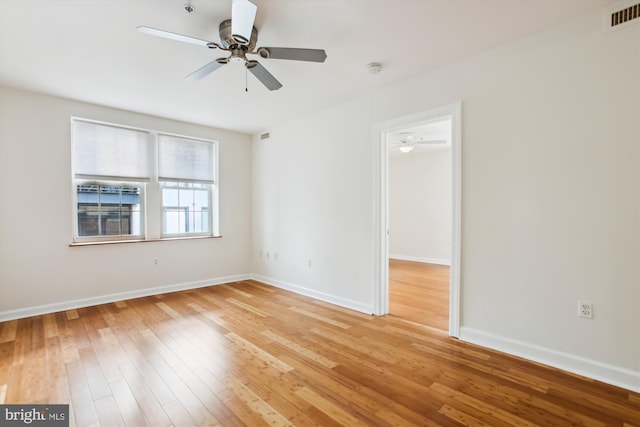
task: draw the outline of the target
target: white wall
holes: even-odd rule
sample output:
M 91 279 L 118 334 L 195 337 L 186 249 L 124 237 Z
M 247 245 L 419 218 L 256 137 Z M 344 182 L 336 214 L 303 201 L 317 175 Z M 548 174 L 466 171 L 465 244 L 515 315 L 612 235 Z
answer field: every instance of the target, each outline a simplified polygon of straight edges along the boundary
M 158 287 L 194 286 L 246 276 L 250 273 L 250 227 L 251 143 L 248 135 L 168 120 L 4 87 L 0 88 L 0 315 L 5 318 L 64 308 L 76 299 L 78 305 L 87 305 L 108 294 L 135 295 L 159 291 Z M 72 204 L 70 162 L 70 116 L 74 116 L 215 140 L 219 140 L 220 196 L 220 239 L 185 240 L 77 247 L 68 247 L 72 240 Z M 158 258 L 159 264 L 153 265 L 153 258 Z
M 434 150 L 418 152 L 417 150 L 404 154 L 391 154 L 389 158 L 389 246 L 390 258 L 401 259 L 449 265 L 451 260 L 452 197 L 451 176 L 451 148 L 440 148 Z
M 597 13 L 387 88 L 270 129 L 273 138 L 266 143 L 254 138 L 253 212 L 254 242 L 253 269 L 263 280 L 373 313 L 374 239 L 376 228 L 375 140 L 372 136 L 375 124 L 462 100 L 462 198 L 461 337 L 628 387 L 640 391 L 640 202 L 640 26 L 636 25 L 605 33 L 602 28 L 602 15 Z M 595 317 L 591 320 L 577 318 L 577 299 L 593 300 Z M 259 258 L 259 249 L 278 250 L 279 260 Z

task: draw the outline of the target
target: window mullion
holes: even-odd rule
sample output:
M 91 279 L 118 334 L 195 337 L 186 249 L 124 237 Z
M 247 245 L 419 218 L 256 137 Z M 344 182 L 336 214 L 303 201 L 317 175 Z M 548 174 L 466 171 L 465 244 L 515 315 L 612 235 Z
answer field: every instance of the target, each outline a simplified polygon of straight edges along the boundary
M 144 219 L 144 224 L 147 237 L 153 239 L 161 238 L 162 234 L 163 215 L 162 204 L 162 190 L 158 178 L 158 134 L 154 131 L 150 131 L 150 137 L 151 141 L 149 151 L 150 181 L 147 188 L 145 203 L 147 208 L 147 213 Z
M 123 187 L 119 187 L 119 204 L 118 208 L 119 214 L 119 234 L 121 237 L 124 233 L 123 234 L 124 229 L 123 225 Z
M 102 237 L 103 236 L 102 229 L 102 196 L 102 187 L 101 185 L 97 185 L 98 203 L 97 213 L 98 223 L 98 236 Z
M 191 200 L 192 201 L 191 205 L 191 209 L 190 213 L 191 217 L 191 223 L 192 231 L 194 231 L 197 229 L 196 224 L 195 211 L 196 203 L 195 205 L 196 196 L 196 192 L 195 188 L 192 187 L 191 192 L 192 193 Z

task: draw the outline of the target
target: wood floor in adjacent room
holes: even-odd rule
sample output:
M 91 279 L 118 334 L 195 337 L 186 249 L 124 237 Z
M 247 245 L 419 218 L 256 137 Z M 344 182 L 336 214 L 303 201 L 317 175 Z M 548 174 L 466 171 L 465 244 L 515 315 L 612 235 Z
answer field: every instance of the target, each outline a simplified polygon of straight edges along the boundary
M 458 341 L 441 331 L 392 316 L 376 317 L 344 309 L 252 281 L 236 283 L 124 301 L 0 323 L 0 401 L 7 403 L 71 403 L 71 426 L 290 426 L 455 426 L 462 425 L 495 426 L 621 426 L 640 425 L 640 395 Z
M 395 316 L 445 331 L 449 330 L 449 299 L 450 267 L 445 265 L 390 259 L 389 264 L 389 314 Z

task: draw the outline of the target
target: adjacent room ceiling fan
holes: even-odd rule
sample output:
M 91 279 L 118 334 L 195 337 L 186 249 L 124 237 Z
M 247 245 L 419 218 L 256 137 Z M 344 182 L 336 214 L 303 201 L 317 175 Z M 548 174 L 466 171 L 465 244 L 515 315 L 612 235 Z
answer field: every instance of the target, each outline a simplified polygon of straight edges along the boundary
M 431 145 L 446 144 L 448 140 L 426 140 L 421 137 L 419 137 L 413 132 L 401 132 L 396 135 L 399 139 L 398 141 L 390 143 L 390 146 L 396 148 L 396 147 L 403 153 L 407 153 L 412 151 L 416 145 Z
M 255 50 L 258 33 L 257 29 L 253 26 L 257 10 L 257 6 L 247 0 L 232 0 L 232 18 L 222 21 L 219 26 L 220 44 L 213 42 L 144 26 L 136 27 L 141 33 L 193 44 L 212 49 L 218 49 L 231 53 L 228 57 L 217 58 L 186 77 L 187 79 L 200 80 L 229 62 L 240 62 L 271 91 L 281 88 L 282 84 L 257 61 L 247 59 L 246 55 L 258 55 L 264 59 L 278 59 L 317 62 L 324 62 L 327 56 L 324 50 L 318 49 L 287 48 L 277 47 L 261 47 Z

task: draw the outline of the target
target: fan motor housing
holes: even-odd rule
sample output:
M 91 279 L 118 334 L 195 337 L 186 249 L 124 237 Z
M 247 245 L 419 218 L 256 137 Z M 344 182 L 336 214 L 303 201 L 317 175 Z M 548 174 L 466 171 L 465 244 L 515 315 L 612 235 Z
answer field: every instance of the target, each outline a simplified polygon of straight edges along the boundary
M 250 52 L 254 50 L 256 45 L 257 41 L 258 32 L 254 25 L 252 29 L 251 37 L 248 44 L 239 43 L 232 35 L 232 22 L 230 18 L 220 23 L 219 28 L 219 34 L 221 45 L 225 48 L 229 49 L 240 48 Z

